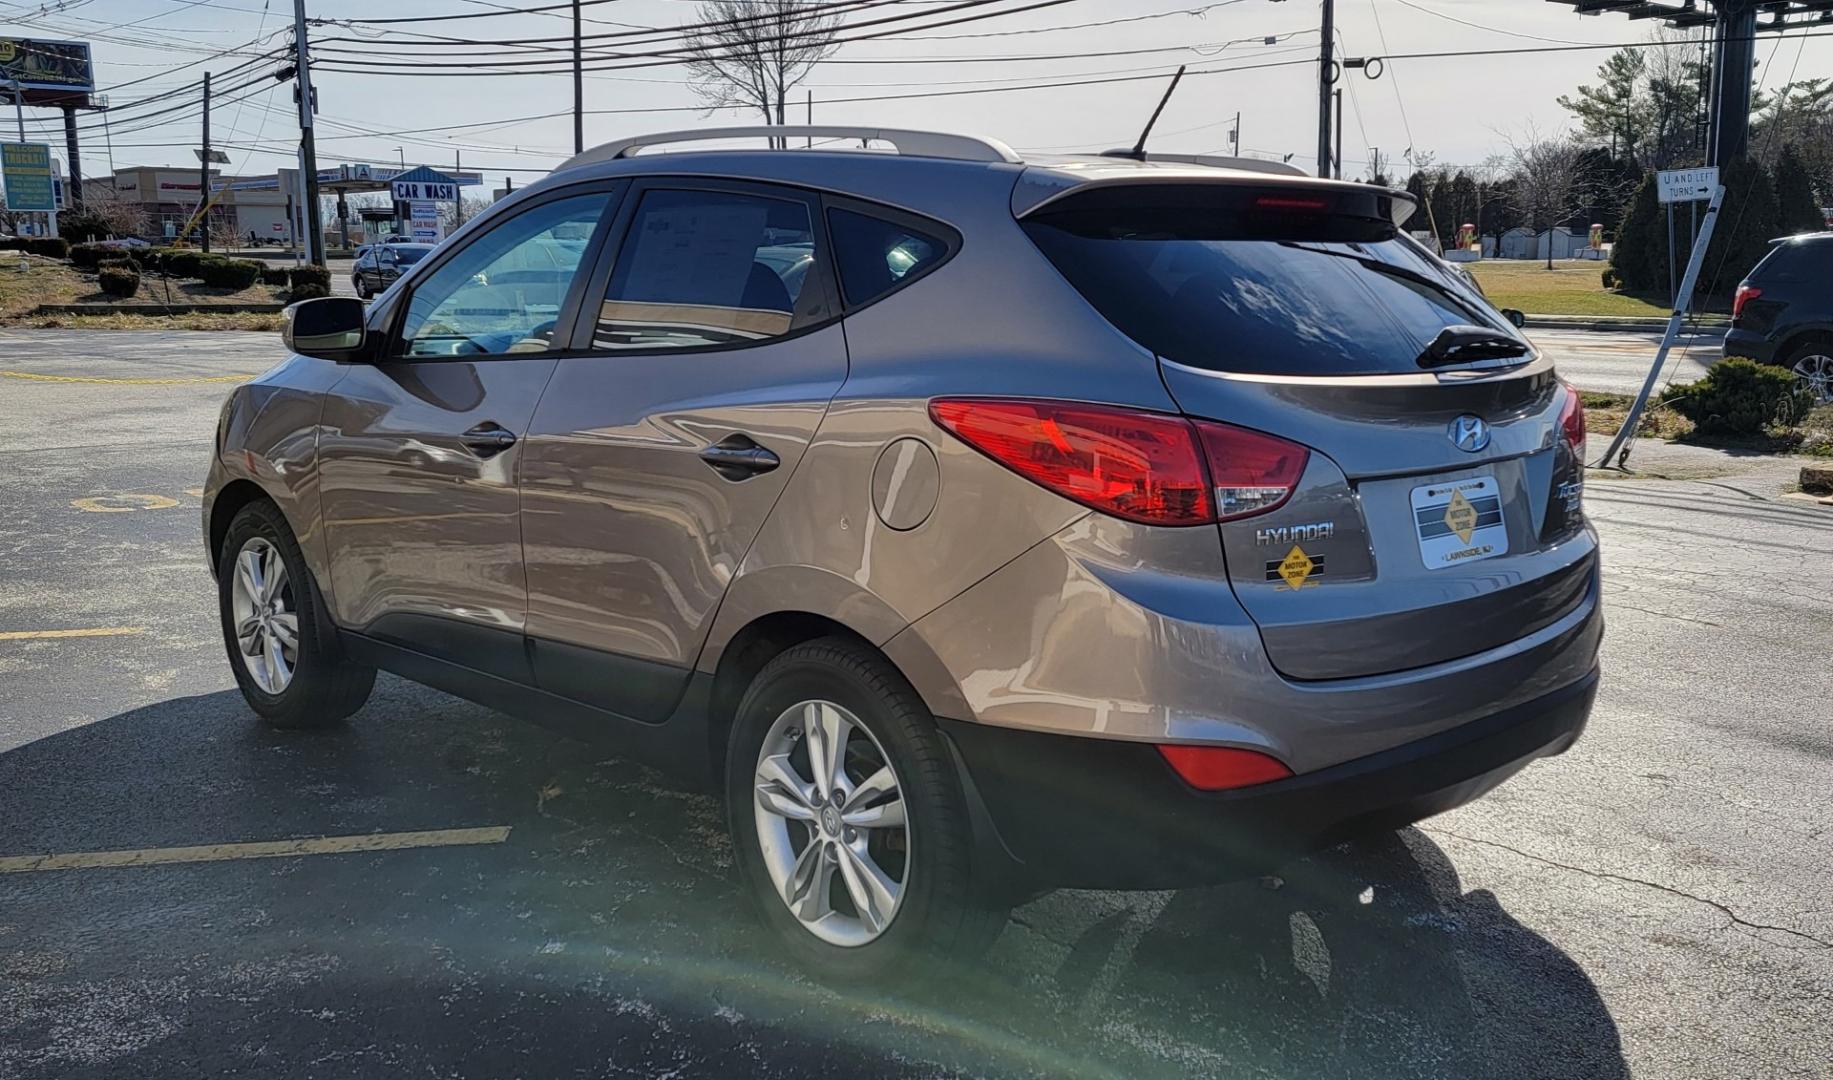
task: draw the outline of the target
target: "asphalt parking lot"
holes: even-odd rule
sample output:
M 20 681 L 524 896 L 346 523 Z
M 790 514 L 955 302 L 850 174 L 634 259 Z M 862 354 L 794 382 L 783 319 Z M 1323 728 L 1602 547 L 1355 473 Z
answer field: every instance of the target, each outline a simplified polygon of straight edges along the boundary
M 1605 685 L 1585 739 L 1474 804 L 1382 841 L 1327 853 L 1267 881 L 1169 894 L 1053 893 L 1021 908 L 984 961 L 939 987 L 832 990 L 805 979 L 762 948 L 741 907 L 717 805 L 607 754 L 388 676 L 346 729 L 321 735 L 267 731 L 240 702 L 222 653 L 196 498 L 221 396 L 278 356 L 270 335 L 0 330 L 0 732 L 0 1077 L 746 1076 L 1707 1077 L 1827 1076 L 1833 1069 L 1833 823 L 1827 793 L 1833 782 L 1833 511 L 1780 501 L 1773 467 L 1720 455 L 1680 480 L 1594 479 L 1586 501 L 1606 544 Z

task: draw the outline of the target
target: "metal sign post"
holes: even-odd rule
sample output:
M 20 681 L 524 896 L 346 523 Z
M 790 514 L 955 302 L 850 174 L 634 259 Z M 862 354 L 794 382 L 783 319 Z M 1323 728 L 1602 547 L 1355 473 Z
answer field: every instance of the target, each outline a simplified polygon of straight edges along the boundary
M 1693 293 L 1718 216 L 1725 191 L 1724 187 L 1716 183 L 1717 169 L 1705 170 L 1687 170 L 1691 172 L 1711 172 L 1713 181 L 1709 204 L 1704 214 L 1681 283 L 1678 297 L 1651 368 L 1622 426 L 1593 467 L 1607 468 L 1614 457 L 1619 467 L 1627 461 L 1630 440 L 1636 430 L 1640 417 L 1664 367 L 1668 353 L 1678 334 L 1684 314 L 1691 303 Z

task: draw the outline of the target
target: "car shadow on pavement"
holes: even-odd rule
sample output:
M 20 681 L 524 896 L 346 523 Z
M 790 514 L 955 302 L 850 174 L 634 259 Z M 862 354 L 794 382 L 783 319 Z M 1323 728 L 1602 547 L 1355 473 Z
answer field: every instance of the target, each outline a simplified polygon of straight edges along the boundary
M 1419 831 L 1326 853 L 1267 880 L 1170 894 L 1055 892 L 1022 907 L 984 960 L 924 988 L 818 986 L 765 949 L 736 885 L 719 805 L 600 751 L 402 681 L 386 678 L 350 726 L 322 733 L 275 732 L 259 725 L 233 690 L 164 701 L 0 752 L 0 857 L 508 825 L 504 843 L 190 864 L 0 874 L 0 1076 L 211 1075 L 240 1068 L 266 1076 L 574 1076 L 1226 1075 L 1416 1077 L 1626 1076 L 1615 1025 L 1585 971 L 1481 890 L 1464 893 L 1445 854 Z

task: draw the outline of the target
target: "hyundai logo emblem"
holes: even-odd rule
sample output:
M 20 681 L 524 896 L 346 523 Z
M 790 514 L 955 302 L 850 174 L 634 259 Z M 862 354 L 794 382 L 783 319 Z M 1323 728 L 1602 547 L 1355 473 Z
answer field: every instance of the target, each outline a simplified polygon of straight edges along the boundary
M 1457 447 L 1466 452 L 1475 453 L 1484 449 L 1490 444 L 1490 430 L 1485 421 L 1475 415 L 1465 414 L 1456 418 L 1451 422 L 1448 433 L 1450 438 Z

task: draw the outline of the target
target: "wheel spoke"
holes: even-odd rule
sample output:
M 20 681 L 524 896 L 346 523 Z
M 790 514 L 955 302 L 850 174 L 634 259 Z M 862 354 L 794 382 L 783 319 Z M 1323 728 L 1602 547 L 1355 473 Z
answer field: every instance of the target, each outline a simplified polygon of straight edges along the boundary
M 297 651 L 298 641 L 297 615 L 289 612 L 277 614 L 271 618 L 270 625 L 273 633 L 281 645 Z
M 260 624 L 257 616 L 250 615 L 239 622 L 236 627 L 235 631 L 238 643 L 245 654 L 252 652 L 256 641 L 261 632 Z
M 906 826 L 905 806 L 901 799 L 894 799 L 884 803 L 843 814 L 842 819 L 845 824 L 859 828 L 901 828 Z
M 805 922 L 814 922 L 831 913 L 831 884 L 834 866 L 828 854 L 828 845 L 819 839 L 812 839 L 799 855 L 788 881 L 789 891 L 785 898 L 798 918 Z
M 812 821 L 816 816 L 807 786 L 795 775 L 786 754 L 765 758 L 759 765 L 756 775 L 756 790 L 759 804 L 771 812 L 783 817 L 803 821 Z
M 285 564 L 277 549 L 269 548 L 265 562 L 263 580 L 264 591 L 261 599 L 264 603 L 271 604 L 281 596 L 288 580 Z
M 237 571 L 238 579 L 248 600 L 252 603 L 258 605 L 263 595 L 262 571 L 259 552 L 251 548 L 242 552 L 237 563 Z
M 291 675 L 291 669 L 285 660 L 279 640 L 270 628 L 264 636 L 264 646 L 265 661 L 271 680 L 270 693 L 278 693 L 285 689 Z
M 853 726 L 839 710 L 824 702 L 810 702 L 804 712 L 811 771 L 815 773 L 816 790 L 824 800 L 830 799 L 836 791 L 845 796 L 850 786 L 844 772 L 845 749 Z
M 897 885 L 885 876 L 861 846 L 841 845 L 840 869 L 855 907 L 874 932 L 882 931 L 895 907 L 897 900 Z

